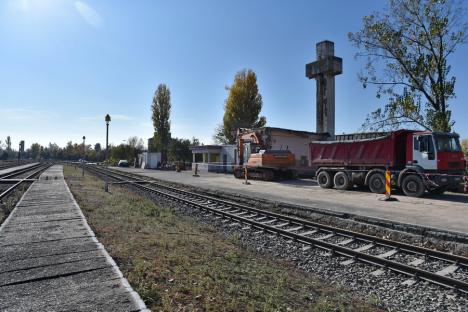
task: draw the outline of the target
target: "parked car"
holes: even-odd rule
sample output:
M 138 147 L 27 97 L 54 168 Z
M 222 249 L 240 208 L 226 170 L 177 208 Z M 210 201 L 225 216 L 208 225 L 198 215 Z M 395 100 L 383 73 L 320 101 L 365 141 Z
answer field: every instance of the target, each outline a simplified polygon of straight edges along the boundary
M 118 167 L 129 167 L 129 164 L 127 160 L 119 160 L 118 165 Z

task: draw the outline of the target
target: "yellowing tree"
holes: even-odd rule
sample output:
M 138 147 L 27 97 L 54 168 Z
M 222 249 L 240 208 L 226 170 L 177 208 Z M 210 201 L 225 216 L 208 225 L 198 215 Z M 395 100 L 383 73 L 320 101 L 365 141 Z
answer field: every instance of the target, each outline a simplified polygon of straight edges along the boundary
M 463 139 L 461 142 L 462 149 L 465 155 L 468 156 L 468 139 Z
M 243 70 L 238 72 L 235 76 L 233 84 L 227 88 L 229 95 L 225 102 L 225 111 L 222 124 L 217 127 L 214 139 L 219 143 L 234 143 L 235 139 L 234 132 L 239 128 L 255 128 L 264 126 L 266 123 L 266 118 L 263 116 L 259 117 L 263 103 L 261 94 L 259 92 L 256 74 L 251 70 Z

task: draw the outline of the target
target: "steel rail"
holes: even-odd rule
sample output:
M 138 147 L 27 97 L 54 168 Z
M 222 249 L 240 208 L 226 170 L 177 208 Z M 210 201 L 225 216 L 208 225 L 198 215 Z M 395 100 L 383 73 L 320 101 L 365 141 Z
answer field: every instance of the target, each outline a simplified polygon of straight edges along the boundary
M 468 257 L 443 252 L 427 248 L 399 242 L 362 233 L 344 229 L 294 217 L 247 206 L 242 204 L 217 198 L 202 194 L 197 194 L 165 185 L 149 180 L 142 179 L 142 177 L 137 175 L 118 172 L 109 169 L 109 171 L 122 176 L 131 177 L 138 179 L 137 183 L 150 183 L 159 187 L 167 189 L 171 191 L 195 196 L 209 200 L 236 207 L 240 209 L 251 211 L 259 214 L 263 214 L 269 217 L 287 221 L 299 225 L 305 225 L 309 227 L 315 228 L 332 233 L 337 234 L 351 238 L 357 239 L 384 247 L 395 248 L 406 252 L 449 262 L 456 263 L 463 266 L 468 267 Z
M 164 186 L 169 191 L 163 191 L 138 183 L 133 183 L 132 185 L 147 192 L 154 193 L 174 201 L 178 202 L 234 220 L 238 221 L 242 224 L 247 224 L 254 228 L 292 239 L 295 241 L 314 246 L 356 260 L 374 265 L 407 275 L 412 278 L 424 280 L 468 293 L 468 282 L 452 278 L 412 266 L 369 254 L 337 244 L 328 242 L 283 229 L 245 217 L 227 210 L 232 210 L 233 208 L 250 211 L 273 218 L 287 219 L 295 224 L 315 228 L 315 223 L 300 219 L 269 212 L 214 198 L 208 196 Z M 423 249 L 426 253 L 421 253 L 426 256 L 434 252 L 437 256 L 435 258 L 443 261 L 466 265 L 468 258 L 402 243 L 388 240 L 385 241 L 388 247 L 400 250 L 404 250 L 398 246 L 404 246 L 410 250 L 415 249 Z M 221 210 L 196 201 L 193 198 L 189 199 L 179 196 L 182 195 L 196 197 L 224 205 L 234 207 Z M 119 180 L 128 179 L 129 176 L 122 173 L 117 173 L 113 171 L 94 168 L 90 170 L 102 174 L 107 174 L 113 178 Z M 372 238 L 371 242 L 376 239 L 375 237 L 359 233 L 353 232 L 357 236 L 350 236 L 356 239 L 358 235 L 363 235 L 368 238 Z M 332 229 L 333 234 L 339 231 L 351 232 L 342 229 L 326 226 L 328 229 Z M 154 185 L 160 187 L 156 182 L 149 185 Z
M 6 190 L 0 194 L 0 200 L 7 196 L 23 183 L 30 182 L 33 176 L 39 174 L 44 171 L 51 166 L 53 165 L 51 164 L 39 164 L 39 166 L 28 167 L 29 171 L 36 169 L 38 169 L 23 179 L 17 182 Z
M 26 164 L 31 163 L 31 161 L 20 161 L 19 164 L 17 160 L 11 160 L 9 161 L 0 161 L 0 170 L 6 169 L 9 168 Z
M 0 174 L 0 179 L 8 179 L 16 176 L 30 171 L 33 169 L 38 168 L 42 165 L 41 163 L 37 163 L 37 164 L 23 168 L 19 168 L 17 169 L 6 173 Z

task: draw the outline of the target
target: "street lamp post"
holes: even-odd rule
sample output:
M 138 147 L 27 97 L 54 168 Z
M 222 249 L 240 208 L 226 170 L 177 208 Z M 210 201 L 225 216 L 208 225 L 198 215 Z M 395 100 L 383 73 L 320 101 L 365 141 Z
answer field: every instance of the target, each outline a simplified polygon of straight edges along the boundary
M 106 147 L 105 158 L 106 170 L 108 166 L 108 140 L 109 128 L 109 124 L 111 120 L 111 118 L 109 114 L 108 113 L 105 117 L 106 127 Z M 105 177 L 105 192 L 108 192 L 108 176 L 106 172 Z
M 84 170 L 85 160 L 86 154 L 85 145 L 85 141 L 86 137 L 84 135 L 83 137 L 83 152 L 82 167 L 82 177 L 84 177 Z

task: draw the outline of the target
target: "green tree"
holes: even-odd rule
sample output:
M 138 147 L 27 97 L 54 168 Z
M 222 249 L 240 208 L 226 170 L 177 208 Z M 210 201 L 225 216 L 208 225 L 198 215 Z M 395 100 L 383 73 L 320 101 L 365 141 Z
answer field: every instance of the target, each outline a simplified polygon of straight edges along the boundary
M 167 156 L 168 146 L 170 142 L 171 135 L 170 130 L 170 114 L 171 110 L 170 91 L 168 87 L 164 84 L 160 84 L 157 88 L 153 98 L 152 107 L 152 119 L 155 132 L 153 139 L 153 148 L 161 152 L 162 163 L 167 161 Z
M 190 145 L 193 146 L 199 146 L 200 144 L 200 140 L 198 138 L 192 137 L 192 139 Z
M 192 157 L 192 153 L 190 149 L 191 143 L 192 142 L 188 139 L 178 138 L 173 138 L 170 143 L 169 150 L 168 159 L 171 161 L 187 161 L 185 162 L 191 161 Z
M 356 56 L 366 58 L 366 67 L 359 77 L 364 87 L 374 84 L 377 88 L 377 98 L 385 97 L 389 100 L 387 104 L 368 115 L 362 127 L 373 130 L 396 128 L 406 124 L 438 131 L 449 132 L 454 124 L 448 102 L 455 96 L 455 77 L 450 75 L 451 68 L 448 62 L 448 58 L 460 44 L 466 43 L 468 24 L 464 19 L 466 11 L 460 4 L 450 0 L 389 0 L 385 13 L 376 13 L 363 17 L 363 28 L 358 32 L 349 34 L 349 39 L 360 51 Z
M 235 139 L 234 132 L 239 128 L 257 128 L 266 125 L 266 118 L 263 116 L 259 117 L 263 103 L 261 94 L 259 92 L 256 74 L 251 70 L 243 70 L 236 73 L 232 86 L 225 88 L 230 92 L 224 106 L 225 110 L 222 124 L 218 126 L 213 137 L 216 142 L 223 143 L 234 143 Z
M 37 143 L 33 143 L 31 146 L 30 151 L 30 157 L 35 160 L 38 160 L 40 158 L 41 154 L 41 150 L 42 146 L 41 145 Z
M 6 141 L 6 149 L 7 151 L 11 151 L 11 140 L 10 136 L 7 136 Z

